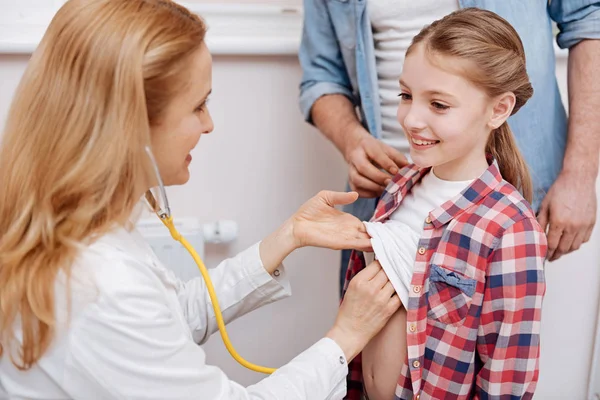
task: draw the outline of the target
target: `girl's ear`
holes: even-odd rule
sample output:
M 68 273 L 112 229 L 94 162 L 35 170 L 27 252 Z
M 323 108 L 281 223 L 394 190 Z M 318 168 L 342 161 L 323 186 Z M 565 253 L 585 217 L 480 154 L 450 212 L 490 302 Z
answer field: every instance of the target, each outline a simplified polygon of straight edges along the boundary
M 492 112 L 488 125 L 492 130 L 500 127 L 511 115 L 515 105 L 516 99 L 515 94 L 511 92 L 507 92 L 495 98 L 493 105 Z

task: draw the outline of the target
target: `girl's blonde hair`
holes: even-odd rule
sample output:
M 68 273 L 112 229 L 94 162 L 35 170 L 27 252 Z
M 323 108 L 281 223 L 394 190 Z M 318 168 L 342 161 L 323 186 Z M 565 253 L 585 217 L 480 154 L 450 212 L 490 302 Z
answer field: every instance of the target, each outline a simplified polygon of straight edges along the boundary
M 517 32 L 508 22 L 493 12 L 475 8 L 466 8 L 452 13 L 424 28 L 413 40 L 407 52 L 407 56 L 418 45 L 424 45 L 428 54 L 454 57 L 468 61 L 473 67 L 462 71 L 465 78 L 484 90 L 491 98 L 511 91 L 517 99 L 511 115 L 516 113 L 528 100 L 533 94 L 533 89 L 527 74 L 524 47 Z M 526 164 L 517 146 L 509 124 L 506 122 L 490 134 L 485 151 L 492 154 L 497 161 L 503 178 L 521 191 L 527 201 L 532 202 L 533 192 L 531 178 Z
M 0 309 L 0 349 L 18 349 L 18 354 L 10 354 L 12 362 L 20 369 L 28 369 L 40 359 L 52 342 L 56 319 L 54 308 L 54 283 L 59 271 L 69 272 L 80 245 L 106 232 L 116 224 L 126 224 L 142 193 L 148 188 L 150 165 L 143 146 L 150 144 L 150 126 L 160 120 L 162 112 L 174 94 L 184 86 L 189 57 L 203 44 L 206 28 L 201 18 L 169 0 L 69 0 L 57 13 L 29 63 L 15 95 L 9 114 L 0 151 Z M 22 332 L 22 344 L 17 343 L 13 333 L 15 324 L 19 324 Z

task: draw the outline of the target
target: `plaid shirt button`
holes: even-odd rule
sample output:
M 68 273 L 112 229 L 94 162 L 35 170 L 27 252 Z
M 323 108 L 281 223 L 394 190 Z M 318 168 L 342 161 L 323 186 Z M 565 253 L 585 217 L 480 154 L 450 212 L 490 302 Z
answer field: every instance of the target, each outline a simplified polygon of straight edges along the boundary
M 420 363 L 418 360 L 414 360 L 416 361 L 413 361 L 412 366 L 415 368 L 419 368 L 421 364 Z
M 426 249 L 425 247 L 421 247 L 418 249 L 418 253 L 421 255 L 424 255 L 426 253 Z

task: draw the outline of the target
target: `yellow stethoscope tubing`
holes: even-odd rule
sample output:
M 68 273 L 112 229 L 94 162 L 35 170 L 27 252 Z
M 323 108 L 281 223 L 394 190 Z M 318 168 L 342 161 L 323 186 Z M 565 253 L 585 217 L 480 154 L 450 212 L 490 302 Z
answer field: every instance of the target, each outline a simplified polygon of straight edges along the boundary
M 159 172 L 157 164 L 149 147 L 147 146 L 146 151 L 152 163 L 156 176 L 161 197 L 164 205 L 164 209 L 157 206 L 156 200 L 151 192 L 147 192 L 146 198 L 150 203 L 154 202 L 151 206 L 155 210 L 156 214 L 168 230 L 173 239 L 181 243 L 195 261 L 204 280 L 215 315 L 218 328 L 224 344 L 231 356 L 241 365 L 246 368 L 260 373 L 271 374 L 277 369 L 256 365 L 242 358 L 232 345 L 226 330 L 222 314 L 213 284 L 207 269 L 202 260 L 191 244 L 179 233 L 175 227 L 168 202 L 165 189 Z

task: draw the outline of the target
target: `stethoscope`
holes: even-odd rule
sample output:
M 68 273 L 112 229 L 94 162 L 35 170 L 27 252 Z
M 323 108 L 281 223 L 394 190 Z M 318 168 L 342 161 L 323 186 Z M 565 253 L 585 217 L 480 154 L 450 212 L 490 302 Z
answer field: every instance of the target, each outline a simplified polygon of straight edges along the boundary
M 158 187 L 158 194 L 162 203 L 158 204 L 152 190 L 148 190 L 145 195 L 145 199 L 153 210 L 169 231 L 173 239 L 181 243 L 190 254 L 196 263 L 205 282 L 214 311 L 219 331 L 223 341 L 227 349 L 232 356 L 238 363 L 247 368 L 254 371 L 267 374 L 272 374 L 277 369 L 256 365 L 245 360 L 236 351 L 231 343 L 227 333 L 218 301 L 214 288 L 206 267 L 198 254 L 186 239 L 175 228 L 166 192 L 159 170 L 158 165 L 149 146 L 145 146 L 145 150 L 150 159 L 157 179 Z

